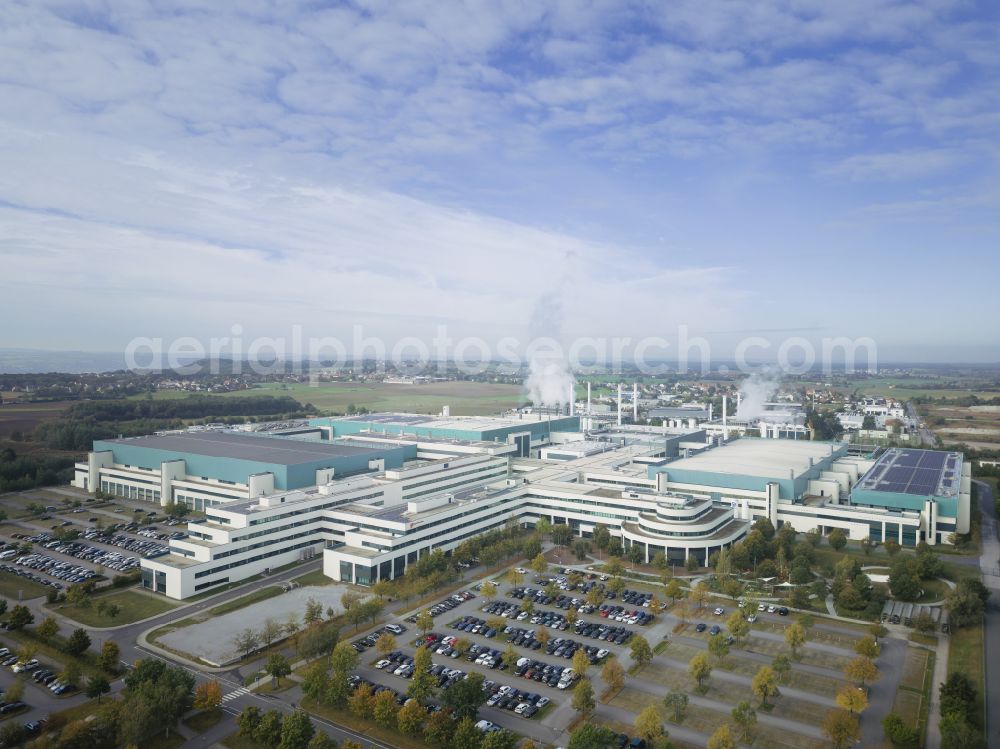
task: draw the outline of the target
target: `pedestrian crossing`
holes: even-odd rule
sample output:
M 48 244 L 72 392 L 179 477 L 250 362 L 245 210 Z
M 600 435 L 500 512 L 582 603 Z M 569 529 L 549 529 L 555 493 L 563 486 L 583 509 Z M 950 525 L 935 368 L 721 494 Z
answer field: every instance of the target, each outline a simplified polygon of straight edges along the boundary
M 250 690 L 245 687 L 241 687 L 223 696 L 221 701 L 224 703 L 238 698 L 245 695 L 250 694 Z

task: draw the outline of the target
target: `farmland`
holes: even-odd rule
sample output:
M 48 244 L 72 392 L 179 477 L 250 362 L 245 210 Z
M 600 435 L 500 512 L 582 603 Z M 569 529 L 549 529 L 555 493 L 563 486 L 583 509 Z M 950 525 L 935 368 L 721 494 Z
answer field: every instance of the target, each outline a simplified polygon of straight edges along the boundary
M 220 397 L 244 397 L 258 395 L 288 395 L 303 404 L 310 403 L 320 412 L 345 413 L 351 405 L 371 411 L 403 411 L 421 413 L 439 413 L 444 405 L 449 405 L 453 415 L 481 415 L 494 413 L 524 403 L 524 389 L 516 385 L 490 383 L 453 381 L 414 385 L 392 384 L 377 382 L 321 382 L 314 386 L 307 383 L 263 383 L 252 389 L 221 394 Z M 187 397 L 187 393 L 176 391 L 161 391 L 154 394 L 154 399 L 174 399 Z

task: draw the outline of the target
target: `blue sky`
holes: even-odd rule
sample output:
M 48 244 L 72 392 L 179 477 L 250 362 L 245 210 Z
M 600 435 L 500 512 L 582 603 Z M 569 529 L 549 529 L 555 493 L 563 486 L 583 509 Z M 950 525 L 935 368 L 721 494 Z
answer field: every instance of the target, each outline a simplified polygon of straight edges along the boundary
M 8 2 L 0 24 L 0 250 L 4 263 L 0 311 L 7 321 L 0 346 L 118 350 L 134 337 L 223 336 L 239 323 L 247 336 L 284 334 L 297 323 L 311 335 L 343 336 L 353 323 L 387 339 L 428 335 L 441 323 L 455 336 L 524 337 L 539 298 L 558 293 L 562 301 L 561 337 L 675 335 L 679 324 L 710 339 L 720 357 L 746 334 L 872 337 L 885 358 L 999 360 L 1000 274 L 1000 27 L 996 3 L 883 0 L 629 3 L 615 2 L 173 3 L 169 11 L 141 2 Z

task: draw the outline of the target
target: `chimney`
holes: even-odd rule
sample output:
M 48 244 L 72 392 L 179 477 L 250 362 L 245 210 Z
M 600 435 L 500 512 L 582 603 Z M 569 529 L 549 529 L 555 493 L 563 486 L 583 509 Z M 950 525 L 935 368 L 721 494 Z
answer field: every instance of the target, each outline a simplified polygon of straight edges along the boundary
M 617 391 L 618 398 L 617 424 L 620 428 L 622 425 L 623 390 L 622 383 L 618 382 L 618 393 Z
M 588 417 L 592 413 L 591 406 L 591 383 L 588 379 L 587 386 L 587 411 Z
M 722 415 L 723 435 L 723 440 L 728 441 L 728 396 L 723 395 L 722 407 L 723 411 Z
M 633 382 L 633 423 L 638 423 L 638 386 L 637 382 Z
M 569 416 L 574 416 L 575 404 L 575 382 L 570 384 L 569 389 Z

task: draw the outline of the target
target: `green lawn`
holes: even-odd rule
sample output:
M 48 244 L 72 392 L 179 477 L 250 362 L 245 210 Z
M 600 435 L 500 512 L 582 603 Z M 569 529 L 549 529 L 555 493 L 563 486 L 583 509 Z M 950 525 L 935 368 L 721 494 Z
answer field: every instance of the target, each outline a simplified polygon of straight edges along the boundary
M 960 672 L 968 675 L 977 689 L 976 714 L 976 724 L 982 727 L 984 712 L 984 653 L 983 626 L 980 624 L 975 626 L 962 628 L 953 632 L 950 638 L 949 651 L 948 673 Z
M 334 583 L 333 579 L 324 574 L 321 568 L 305 574 L 299 577 L 294 579 L 294 582 L 304 587 L 309 586 L 322 586 Z
M 173 610 L 179 604 L 167 598 L 130 590 L 122 590 L 104 595 L 96 596 L 87 608 L 66 605 L 48 606 L 61 614 L 86 626 L 95 627 L 111 627 L 129 624 Z M 99 612 L 97 608 L 99 602 L 118 606 L 121 611 L 112 619 L 107 613 Z
M 257 590 L 244 596 L 231 600 L 210 609 L 208 613 L 212 616 L 220 616 L 261 601 L 267 600 L 282 593 L 282 589 L 277 586 L 268 586 Z
M 306 383 L 260 383 L 252 389 L 217 394 L 212 397 L 243 397 L 259 395 L 277 396 L 288 395 L 303 404 L 310 403 L 321 411 L 340 413 L 346 412 L 351 404 L 374 411 L 398 411 L 437 414 L 447 404 L 454 415 L 480 415 L 491 414 L 526 403 L 525 389 L 517 385 L 477 382 L 443 382 L 418 385 L 401 385 L 372 382 L 323 382 L 314 387 Z M 174 400 L 188 397 L 188 393 L 177 391 L 160 391 L 153 394 L 154 400 Z M 146 393 L 133 398 L 145 399 Z
M 45 596 L 52 589 L 39 583 L 5 572 L 0 572 L 0 595 L 15 604 L 19 599 L 27 600 Z

